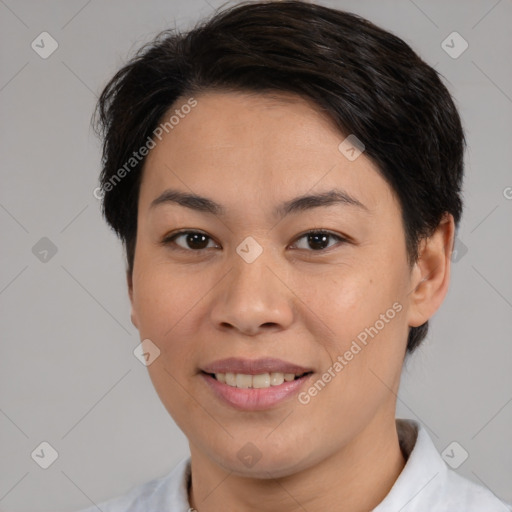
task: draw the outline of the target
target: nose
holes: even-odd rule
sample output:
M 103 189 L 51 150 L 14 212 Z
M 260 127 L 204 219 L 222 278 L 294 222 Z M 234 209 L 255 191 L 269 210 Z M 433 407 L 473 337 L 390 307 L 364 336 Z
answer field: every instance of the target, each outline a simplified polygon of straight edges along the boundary
M 224 330 L 234 330 L 251 337 L 263 332 L 278 331 L 288 328 L 293 321 L 294 314 L 293 293 L 287 285 L 277 265 L 263 252 L 255 261 L 248 263 L 236 255 L 233 259 L 233 265 L 231 270 L 216 289 L 216 295 L 212 303 L 211 318 L 217 328 Z

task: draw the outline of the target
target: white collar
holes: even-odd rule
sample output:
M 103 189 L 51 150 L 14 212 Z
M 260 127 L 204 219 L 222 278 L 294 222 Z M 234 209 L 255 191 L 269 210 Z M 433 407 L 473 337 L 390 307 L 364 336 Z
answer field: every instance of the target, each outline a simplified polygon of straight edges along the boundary
M 512 506 L 501 501 L 489 490 L 470 480 L 464 478 L 448 467 L 437 450 L 425 428 L 415 420 L 396 419 L 397 431 L 401 449 L 406 459 L 406 464 L 386 497 L 372 512 L 512 512 Z M 188 501 L 188 486 L 191 474 L 190 456 L 179 462 L 170 473 L 134 488 L 127 494 L 99 505 L 106 512 L 144 512 L 148 511 L 171 512 L 188 512 L 191 508 Z M 98 511 L 95 506 L 81 512 L 89 512 Z

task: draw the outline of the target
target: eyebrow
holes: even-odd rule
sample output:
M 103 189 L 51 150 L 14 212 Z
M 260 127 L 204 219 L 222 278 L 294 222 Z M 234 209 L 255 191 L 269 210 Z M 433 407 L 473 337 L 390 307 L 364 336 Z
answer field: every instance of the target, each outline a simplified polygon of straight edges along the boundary
M 365 205 L 342 189 L 335 189 L 315 194 L 306 194 L 284 202 L 275 209 L 273 213 L 276 217 L 284 217 L 290 214 L 308 210 L 320 207 L 326 207 L 334 205 L 344 205 L 353 206 L 359 209 L 369 212 L 369 209 Z M 226 208 L 209 198 L 173 189 L 167 189 L 151 202 L 150 208 L 165 204 L 176 204 L 200 212 L 208 213 L 218 216 L 226 216 Z

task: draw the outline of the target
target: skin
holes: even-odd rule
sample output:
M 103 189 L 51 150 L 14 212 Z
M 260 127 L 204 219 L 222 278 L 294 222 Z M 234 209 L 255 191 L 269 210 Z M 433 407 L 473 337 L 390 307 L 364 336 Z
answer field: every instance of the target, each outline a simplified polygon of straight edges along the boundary
M 408 264 L 400 206 L 394 193 L 365 152 L 351 163 L 337 148 L 345 137 L 316 105 L 290 94 L 263 95 L 227 92 L 210 92 L 195 96 L 198 104 L 152 149 L 145 162 L 139 198 L 137 238 L 133 274 L 127 275 L 133 322 L 143 339 L 151 339 L 162 353 L 147 369 L 162 403 L 189 440 L 193 480 L 189 495 L 190 505 L 200 512 L 224 510 L 253 511 L 331 510 L 369 511 L 383 500 L 404 467 L 395 422 L 396 401 L 409 327 L 422 325 L 438 308 L 447 293 L 454 228 L 452 216 L 447 214 L 433 235 L 420 244 L 420 257 L 413 267 Z M 199 375 L 200 366 L 230 356 L 253 358 L 272 356 L 314 369 L 313 383 L 350 347 L 352 341 L 398 301 L 403 309 L 305 406 L 295 396 L 266 411 L 253 412 L 239 411 L 219 401 Z M 365 205 L 366 209 L 340 204 L 294 213 L 279 220 L 271 214 L 278 204 L 304 194 L 327 191 L 340 187 Z M 226 207 L 226 215 L 220 217 L 167 202 L 151 208 L 151 202 L 168 188 L 206 196 Z M 165 236 L 186 227 L 209 236 L 198 251 L 184 236 L 162 245 Z M 250 235 L 264 250 L 250 265 L 237 254 L 236 247 Z M 246 467 L 237 456 L 238 451 L 251 441 L 263 456 L 254 466 Z M 320 250 L 302 234 L 321 228 L 334 233 Z M 181 98 L 171 110 L 187 102 Z

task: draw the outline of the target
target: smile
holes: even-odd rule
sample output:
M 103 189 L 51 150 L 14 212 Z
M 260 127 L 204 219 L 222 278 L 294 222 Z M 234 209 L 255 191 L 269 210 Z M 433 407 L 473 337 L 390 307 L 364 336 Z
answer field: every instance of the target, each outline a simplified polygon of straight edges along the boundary
M 270 409 L 278 406 L 299 393 L 313 375 L 312 371 L 301 375 L 281 373 L 277 372 L 253 375 L 244 374 L 224 373 L 210 374 L 202 371 L 199 375 L 213 393 L 213 397 L 222 403 L 240 411 L 258 411 Z
M 252 388 L 261 389 L 268 388 L 272 386 L 279 386 L 285 382 L 290 382 L 297 379 L 311 372 L 307 372 L 299 374 L 276 372 L 270 373 L 263 373 L 256 375 L 252 375 L 240 373 L 216 373 L 212 375 L 216 380 L 229 386 L 243 389 Z

